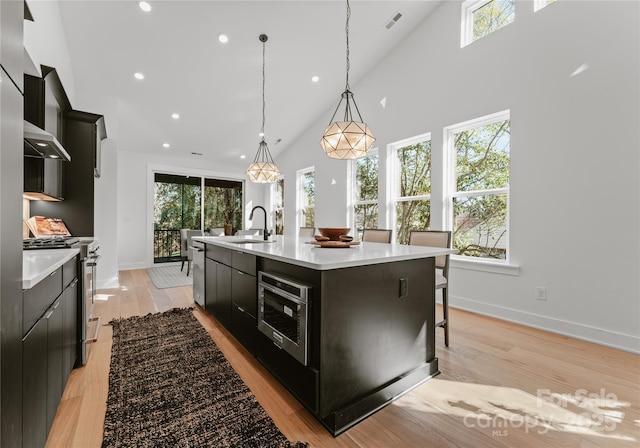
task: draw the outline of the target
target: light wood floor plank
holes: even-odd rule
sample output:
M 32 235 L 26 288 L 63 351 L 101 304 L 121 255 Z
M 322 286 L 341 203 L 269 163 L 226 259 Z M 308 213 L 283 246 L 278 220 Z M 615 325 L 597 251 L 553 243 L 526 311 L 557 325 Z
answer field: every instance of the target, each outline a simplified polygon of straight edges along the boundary
M 441 330 L 437 331 L 436 347 L 441 374 L 421 385 L 336 438 L 332 437 L 298 401 L 208 313 L 196 306 L 194 314 L 283 433 L 291 440 L 308 441 L 312 447 L 329 448 L 498 447 L 636 447 L 640 445 L 640 356 L 455 309 L 450 309 L 451 345 L 445 349 Z M 144 269 L 120 272 L 121 288 L 99 291 L 100 299 L 96 304 L 96 314 L 103 318 L 98 342 L 91 345 L 88 365 L 72 371 L 46 447 L 91 448 L 101 446 L 106 404 L 112 333 L 109 323 L 112 319 L 194 306 L 191 286 L 157 290 Z M 605 425 L 597 424 L 608 415 Z

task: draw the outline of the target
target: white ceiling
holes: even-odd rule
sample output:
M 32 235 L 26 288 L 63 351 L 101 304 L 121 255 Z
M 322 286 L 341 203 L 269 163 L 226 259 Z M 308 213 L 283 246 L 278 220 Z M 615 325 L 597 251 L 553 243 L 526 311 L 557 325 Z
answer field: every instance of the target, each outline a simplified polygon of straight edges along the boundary
M 258 147 L 262 108 L 262 44 L 257 37 L 264 32 L 269 38 L 266 47 L 266 113 L 265 138 L 274 157 L 295 140 L 298 135 L 318 119 L 329 121 L 345 86 L 345 39 L 346 1 L 317 1 L 150 1 L 153 11 L 146 13 L 139 9 L 137 1 L 77 1 L 60 0 L 60 9 L 76 84 L 76 99 L 86 111 L 105 115 L 109 137 L 116 137 L 119 150 L 203 158 L 209 166 L 217 162 L 243 169 L 255 155 Z M 432 11 L 440 1 L 352 1 L 350 27 L 350 84 L 358 101 L 357 82 Z M 384 27 L 398 11 L 404 16 L 388 30 Z M 229 35 L 228 44 L 221 44 L 217 38 L 222 33 Z M 146 75 L 143 81 L 134 80 L 135 71 Z M 182 116 L 178 121 L 170 117 L 174 112 Z M 320 77 L 318 84 L 311 81 L 313 74 Z M 108 104 L 107 111 L 98 110 Z M 165 142 L 172 146 L 163 148 Z

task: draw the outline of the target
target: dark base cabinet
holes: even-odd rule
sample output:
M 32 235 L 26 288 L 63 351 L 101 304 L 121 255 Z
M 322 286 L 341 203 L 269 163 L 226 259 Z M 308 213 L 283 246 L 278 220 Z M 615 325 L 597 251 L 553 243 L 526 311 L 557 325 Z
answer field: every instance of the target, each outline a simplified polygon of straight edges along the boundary
M 255 341 L 257 329 L 257 281 L 256 277 L 245 272 L 234 269 L 232 272 L 231 290 L 232 306 L 231 332 L 242 344 L 251 353 L 255 355 Z M 255 257 L 252 256 L 253 262 L 253 269 L 255 272 Z
M 257 329 L 257 302 L 256 257 L 242 252 L 207 244 L 205 251 L 205 309 L 213 314 L 220 323 L 225 326 L 250 353 L 255 354 L 255 340 Z
M 432 257 L 325 270 L 317 270 L 207 244 L 206 255 L 206 307 L 335 437 L 418 385 L 438 374 L 438 361 L 435 354 L 435 265 Z M 310 287 L 307 305 L 307 365 L 303 364 L 257 329 L 258 303 L 256 277 L 259 270 L 299 282 Z
M 277 347 L 260 333 L 258 337 L 257 357 L 323 424 L 335 436 L 345 431 L 417 385 L 439 373 L 438 361 L 435 357 L 435 317 L 434 258 L 429 258 L 319 271 L 261 257 L 260 270 L 294 278 L 313 287 L 309 310 L 309 362 L 307 368 Z M 405 292 L 401 284 L 408 285 Z
M 23 405 L 22 409 L 23 421 L 23 447 L 44 447 L 46 442 L 48 432 L 47 427 L 47 409 L 46 402 L 48 383 L 46 372 L 48 371 L 47 363 L 48 357 L 48 334 L 47 321 L 41 318 L 23 340 Z
M 78 303 L 82 298 L 78 287 L 77 266 L 78 261 L 77 257 L 68 261 L 64 266 L 30 289 L 24 291 L 24 325 L 27 330 L 22 340 L 23 362 L 23 380 L 22 384 L 23 398 L 23 427 L 22 434 L 24 447 L 44 447 L 47 437 L 52 425 L 65 387 L 71 371 L 76 364 L 78 351 Z M 51 304 L 42 312 L 42 306 L 47 303 Z
M 315 369 L 305 366 L 272 342 L 268 337 L 259 332 L 256 334 L 256 351 L 258 360 L 282 383 L 287 387 L 295 397 L 313 413 L 317 415 L 319 400 L 319 372 Z

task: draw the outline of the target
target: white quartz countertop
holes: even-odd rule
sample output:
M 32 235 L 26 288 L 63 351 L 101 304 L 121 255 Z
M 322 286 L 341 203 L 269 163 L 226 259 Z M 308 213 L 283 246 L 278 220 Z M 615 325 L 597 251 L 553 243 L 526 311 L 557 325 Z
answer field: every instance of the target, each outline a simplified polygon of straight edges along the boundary
M 362 242 L 358 245 L 347 248 L 323 248 L 309 243 L 314 239 L 291 236 L 279 236 L 272 238 L 273 242 L 265 242 L 257 237 L 233 237 L 192 237 L 193 240 L 216 245 L 230 249 L 318 270 L 327 270 L 391 262 L 425 258 L 454 253 L 452 249 L 367 242 Z
M 79 249 L 70 248 L 66 249 L 47 249 L 23 250 L 23 272 L 22 289 L 30 289 L 69 260 L 80 253 Z

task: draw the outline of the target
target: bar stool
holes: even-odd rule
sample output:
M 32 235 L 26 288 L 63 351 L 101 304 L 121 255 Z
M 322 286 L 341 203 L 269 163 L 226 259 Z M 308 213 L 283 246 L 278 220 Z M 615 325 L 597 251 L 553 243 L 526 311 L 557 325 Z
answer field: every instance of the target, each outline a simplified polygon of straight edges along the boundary
M 436 326 L 444 328 L 445 342 L 445 346 L 449 347 L 449 324 L 448 301 L 447 293 L 448 285 L 449 255 L 437 256 L 435 260 L 436 273 L 435 278 L 436 286 L 436 290 L 442 289 L 443 320 L 436 322 Z M 424 231 L 419 231 L 411 230 L 409 238 L 409 245 L 451 248 L 451 231 L 428 230 Z

